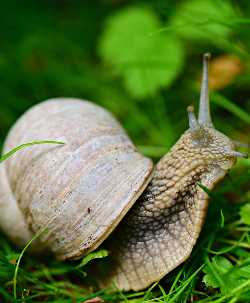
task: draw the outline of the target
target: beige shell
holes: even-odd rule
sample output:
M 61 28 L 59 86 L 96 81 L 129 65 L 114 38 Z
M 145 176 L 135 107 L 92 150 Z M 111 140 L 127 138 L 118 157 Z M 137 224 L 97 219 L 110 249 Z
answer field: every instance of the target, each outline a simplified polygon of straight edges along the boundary
M 58 98 L 46 101 L 34 107 L 24 114 L 14 126 L 8 135 L 4 148 L 4 153 L 21 144 L 37 140 L 51 140 L 64 141 L 66 145 L 36 145 L 22 150 L 0 165 L 0 226 L 16 244 L 23 245 L 35 234 L 46 227 L 46 231 L 41 237 L 37 249 L 47 249 L 55 253 L 57 257 L 62 259 L 77 258 L 94 249 L 110 234 L 144 190 L 150 180 L 153 167 L 151 160 L 138 153 L 133 144 L 120 125 L 109 112 L 91 102 L 75 99 Z

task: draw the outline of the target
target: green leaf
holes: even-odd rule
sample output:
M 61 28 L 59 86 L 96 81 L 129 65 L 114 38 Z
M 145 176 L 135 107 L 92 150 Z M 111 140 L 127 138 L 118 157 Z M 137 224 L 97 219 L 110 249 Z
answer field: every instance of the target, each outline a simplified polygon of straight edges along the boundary
M 208 287 L 219 288 L 223 294 L 228 295 L 232 294 L 249 282 L 250 276 L 250 267 L 249 262 L 243 265 L 234 265 L 227 259 L 221 256 L 217 256 L 212 259 L 212 263 L 207 259 L 206 266 L 203 270 L 204 274 L 203 281 Z M 242 295 L 242 299 L 249 295 L 249 291 Z
M 92 252 L 87 255 L 83 258 L 81 262 L 77 267 L 78 268 L 84 267 L 84 266 L 92 260 L 95 259 L 103 258 L 108 256 L 108 251 L 103 249 L 101 250 Z
M 186 39 L 191 40 L 202 41 L 211 43 L 216 44 L 220 38 L 225 39 L 231 34 L 232 30 L 231 26 L 234 18 L 236 18 L 236 14 L 228 1 L 200 0 L 190 0 L 182 3 L 176 11 L 176 15 L 172 19 L 170 23 L 173 27 L 176 33 L 177 33 L 182 37 Z
M 125 9 L 108 19 L 104 32 L 101 38 L 99 51 L 102 58 L 107 62 L 112 64 L 116 70 L 118 74 L 122 76 L 125 86 L 130 94 L 135 97 L 141 98 L 154 95 L 160 88 L 169 86 L 174 80 L 181 70 L 183 62 L 183 50 L 182 46 L 177 38 L 169 33 L 158 32 L 161 25 L 155 14 L 150 9 L 135 7 Z
M 240 208 L 240 213 L 241 219 L 245 224 L 250 225 L 250 203 L 246 204 Z
M 203 278 L 203 282 L 209 287 L 217 288 L 223 285 L 223 281 L 221 279 L 221 275 L 226 273 L 227 271 L 233 267 L 233 266 L 230 261 L 229 262 L 226 258 L 219 256 L 217 256 L 213 258 L 211 263 L 207 261 L 207 264 L 203 271 L 206 274 Z

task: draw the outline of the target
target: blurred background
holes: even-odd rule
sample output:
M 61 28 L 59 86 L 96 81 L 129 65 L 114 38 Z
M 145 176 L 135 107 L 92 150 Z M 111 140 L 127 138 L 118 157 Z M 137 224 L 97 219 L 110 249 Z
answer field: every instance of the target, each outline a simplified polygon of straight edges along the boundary
M 246 0 L 235 1 L 193 0 L 178 1 L 168 0 L 139 0 L 129 1 L 123 0 L 71 1 L 63 0 L 23 1 L 11 0 L 0 3 L 0 141 L 2 143 L 10 127 L 23 112 L 33 105 L 46 99 L 61 96 L 66 96 L 87 99 L 102 105 L 110 110 L 121 122 L 134 141 L 145 154 L 157 158 L 167 150 L 187 127 L 186 107 L 190 104 L 198 105 L 203 52 L 212 52 L 210 80 L 213 119 L 216 127 L 235 139 L 247 142 L 249 138 L 250 110 L 250 18 L 250 2 Z

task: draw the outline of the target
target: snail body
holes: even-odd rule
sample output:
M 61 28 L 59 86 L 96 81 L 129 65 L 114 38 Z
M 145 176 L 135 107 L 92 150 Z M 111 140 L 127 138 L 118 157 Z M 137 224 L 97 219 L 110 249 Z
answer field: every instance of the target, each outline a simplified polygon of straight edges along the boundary
M 30 141 L 51 139 L 65 142 L 64 146 L 46 145 L 34 146 L 23 150 L 0 165 L 0 226 L 16 244 L 22 246 L 42 229 L 47 229 L 34 244 L 34 249 L 52 251 L 59 259 L 77 259 L 95 249 L 107 238 L 105 244 L 109 251 L 113 264 L 111 272 L 100 284 L 107 286 L 113 282 L 120 288 L 126 290 L 141 290 L 161 278 L 188 258 L 197 239 L 203 224 L 208 202 L 208 194 L 198 185 L 199 183 L 211 190 L 215 185 L 235 163 L 236 158 L 243 155 L 236 151 L 232 141 L 213 127 L 209 110 L 207 68 L 208 56 L 204 54 L 204 64 L 199 116 L 197 121 L 191 106 L 188 110 L 189 116 L 189 128 L 166 155 L 153 167 L 152 161 L 139 153 L 117 120 L 106 110 L 88 101 L 61 98 L 49 100 L 37 105 L 24 114 L 10 131 L 4 146 L 6 152 L 18 145 Z

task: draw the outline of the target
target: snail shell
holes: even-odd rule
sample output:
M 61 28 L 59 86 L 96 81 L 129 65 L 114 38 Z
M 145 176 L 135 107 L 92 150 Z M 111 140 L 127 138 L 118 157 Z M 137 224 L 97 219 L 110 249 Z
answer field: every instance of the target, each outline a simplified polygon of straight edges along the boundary
M 48 249 L 61 259 L 77 258 L 94 249 L 109 235 L 141 194 L 149 182 L 153 166 L 151 160 L 137 152 L 134 145 L 118 122 L 109 112 L 94 104 L 83 100 L 58 98 L 49 100 L 34 107 L 23 115 L 10 132 L 4 147 L 4 151 L 8 151 L 21 143 L 51 138 L 65 142 L 64 146 L 50 145 L 41 145 L 28 148 L 21 151 L 3 163 L 0 168 L 0 194 L 1 198 L 0 209 L 0 225 L 15 243 L 23 245 L 35 234 L 46 227 L 47 231 L 41 237 L 41 243 L 37 243 L 37 250 Z

